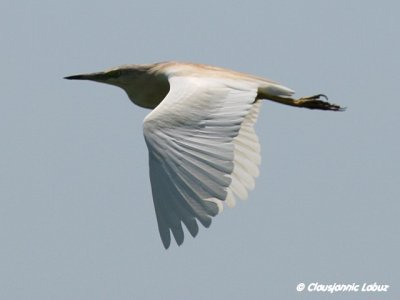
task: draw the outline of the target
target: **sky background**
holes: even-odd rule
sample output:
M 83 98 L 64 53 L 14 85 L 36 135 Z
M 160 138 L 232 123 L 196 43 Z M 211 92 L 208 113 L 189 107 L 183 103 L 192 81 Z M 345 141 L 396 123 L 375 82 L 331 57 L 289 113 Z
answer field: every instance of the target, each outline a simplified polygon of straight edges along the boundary
M 386 294 L 336 293 L 331 299 L 400 299 L 400 235 L 399 224 L 400 146 L 399 135 L 400 29 L 398 1 L 196 1 L 5 1 L 0 3 L 1 60 L 0 123 L 0 298 L 9 300 L 86 299 L 318 299 L 329 295 L 295 291 L 298 283 L 378 283 L 391 285 Z M 211 64 L 274 79 L 295 90 L 300 97 L 325 92 L 332 102 L 348 107 L 345 113 L 313 111 L 265 102 L 256 127 L 262 148 L 261 174 L 249 199 L 215 218 L 210 229 L 201 228 L 195 240 L 187 235 L 183 245 L 165 250 L 159 237 L 149 183 L 147 150 L 142 133 L 142 121 L 149 111 L 133 105 L 121 89 L 101 84 L 62 80 L 64 76 L 101 70 L 126 63 L 151 63 L 166 60 L 177 60 Z

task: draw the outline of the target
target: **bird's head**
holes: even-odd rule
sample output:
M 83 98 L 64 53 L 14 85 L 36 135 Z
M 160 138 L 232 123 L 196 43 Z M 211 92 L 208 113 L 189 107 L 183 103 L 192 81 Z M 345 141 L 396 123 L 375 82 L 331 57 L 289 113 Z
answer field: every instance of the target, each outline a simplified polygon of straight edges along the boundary
M 132 84 L 146 74 L 148 70 L 145 65 L 124 65 L 104 71 L 92 73 L 88 73 L 64 77 L 65 79 L 74 80 L 89 80 L 109 84 L 118 86 L 122 88 L 126 85 Z
M 74 80 L 88 80 L 117 86 L 125 90 L 132 102 L 142 107 L 149 108 L 153 108 L 157 106 L 169 91 L 169 86 L 167 78 L 164 76 L 159 74 L 153 65 L 123 65 L 105 71 L 75 75 L 64 77 L 65 79 Z

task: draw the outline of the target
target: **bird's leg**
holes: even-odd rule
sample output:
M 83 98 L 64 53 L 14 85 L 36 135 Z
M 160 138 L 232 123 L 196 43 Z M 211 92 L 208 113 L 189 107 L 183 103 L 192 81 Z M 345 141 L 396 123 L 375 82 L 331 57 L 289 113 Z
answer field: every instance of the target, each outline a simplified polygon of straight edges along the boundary
M 346 109 L 344 108 L 343 108 L 338 105 L 329 103 L 329 102 L 321 100 L 321 98 L 328 100 L 327 96 L 323 94 L 319 94 L 313 96 L 300 98 L 294 101 L 295 105 L 296 106 L 303 107 L 311 109 L 330 110 L 335 111 L 343 111 Z
M 309 109 L 329 110 L 334 111 L 343 111 L 346 109 L 336 104 L 330 103 L 321 99 L 321 98 L 328 99 L 326 95 L 322 94 L 307 97 L 303 97 L 298 99 L 288 98 L 290 97 L 284 97 L 269 95 L 259 95 L 261 99 L 266 99 L 283 104 L 292 106 L 308 108 Z

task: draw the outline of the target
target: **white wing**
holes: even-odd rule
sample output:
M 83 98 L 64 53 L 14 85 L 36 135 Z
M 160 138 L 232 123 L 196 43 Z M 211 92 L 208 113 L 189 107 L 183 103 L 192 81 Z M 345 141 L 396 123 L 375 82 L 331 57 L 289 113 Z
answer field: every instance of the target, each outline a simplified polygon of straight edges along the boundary
M 258 140 L 253 128 L 260 106 L 259 101 L 255 102 L 257 91 L 257 85 L 248 81 L 207 77 L 169 77 L 170 91 L 163 101 L 144 119 L 144 134 L 149 152 L 150 175 L 153 197 L 161 238 L 166 249 L 170 244 L 170 232 L 171 230 L 178 245 L 183 244 L 184 236 L 182 226 L 182 221 L 194 238 L 198 232 L 197 219 L 203 226 L 209 227 L 213 216 L 217 215 L 223 208 L 222 201 L 227 200 L 230 205 L 234 204 L 234 196 L 246 198 L 248 190 L 254 187 L 254 177 L 258 175 L 258 167 L 260 160 Z
M 244 201 L 248 195 L 248 190 L 252 190 L 255 185 L 255 179 L 259 174 L 259 166 L 261 162 L 260 146 L 258 138 L 255 132 L 254 125 L 256 123 L 261 105 L 262 101 L 257 101 L 252 106 L 250 111 L 243 121 L 237 137 L 235 137 L 233 141 L 234 145 L 234 168 L 231 176 L 232 180 L 231 184 L 228 189 L 228 194 L 226 200 L 226 204 L 230 207 L 235 206 L 235 195 Z

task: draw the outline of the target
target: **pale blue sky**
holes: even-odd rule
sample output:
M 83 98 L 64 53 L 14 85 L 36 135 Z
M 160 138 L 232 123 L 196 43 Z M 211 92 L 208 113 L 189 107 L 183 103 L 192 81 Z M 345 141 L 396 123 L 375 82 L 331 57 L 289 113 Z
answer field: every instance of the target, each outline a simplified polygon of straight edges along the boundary
M 392 285 L 384 299 L 398 299 L 400 292 L 399 235 L 400 100 L 398 96 L 400 53 L 399 3 L 395 1 L 242 1 L 240 5 L 232 1 L 3 1 L 0 5 L 1 48 L 0 171 L 0 298 L 10 300 L 97 299 L 320 299 L 320 294 L 295 291 L 298 282 L 343 283 L 379 282 Z M 247 201 L 215 218 L 210 229 L 202 228 L 196 239 L 187 237 L 182 247 L 173 246 L 166 252 L 158 235 L 148 175 L 147 152 L 142 133 L 142 120 L 149 111 L 133 106 L 121 89 L 93 83 L 65 81 L 62 77 L 78 73 L 97 71 L 124 63 L 149 63 L 171 59 L 212 64 L 271 78 L 292 88 L 301 96 L 324 92 L 333 101 L 349 108 L 345 113 L 310 111 L 265 102 L 256 128 L 263 148 L 261 174 Z M 335 299 L 364 299 L 374 295 L 358 294 L 334 294 Z

